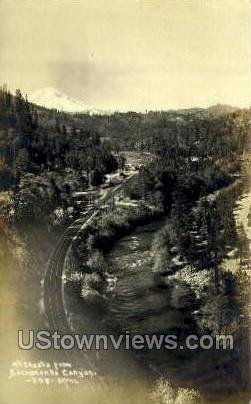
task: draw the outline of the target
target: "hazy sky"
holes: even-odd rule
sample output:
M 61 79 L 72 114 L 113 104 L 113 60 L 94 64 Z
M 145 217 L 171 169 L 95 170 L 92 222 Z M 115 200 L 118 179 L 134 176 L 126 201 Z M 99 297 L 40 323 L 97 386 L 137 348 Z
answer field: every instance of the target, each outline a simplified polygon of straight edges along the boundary
M 0 83 L 6 82 L 11 89 L 19 88 L 28 93 L 49 86 L 55 87 L 97 108 L 108 109 L 163 109 L 206 105 L 218 102 L 236 105 L 251 105 L 251 10 L 250 3 L 245 0 L 140 0 L 0 0 Z

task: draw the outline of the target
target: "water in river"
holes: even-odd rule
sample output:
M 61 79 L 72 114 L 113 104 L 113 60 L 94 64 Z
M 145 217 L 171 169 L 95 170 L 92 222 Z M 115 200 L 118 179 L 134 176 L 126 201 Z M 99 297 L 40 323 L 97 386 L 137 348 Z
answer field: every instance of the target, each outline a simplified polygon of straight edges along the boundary
M 104 304 L 104 311 L 88 309 L 85 303 L 79 298 L 80 294 L 78 287 L 68 290 L 68 301 L 71 313 L 70 318 L 74 329 L 83 332 L 88 329 L 94 332 L 100 333 L 104 332 L 123 333 L 127 330 L 131 333 L 148 334 L 170 333 L 170 331 L 178 333 L 185 327 L 191 325 L 186 323 L 185 314 L 170 306 L 170 295 L 167 289 L 159 287 L 157 279 L 152 270 L 155 257 L 152 252 L 151 247 L 155 233 L 164 225 L 165 221 L 164 220 L 138 227 L 134 232 L 121 238 L 105 256 L 108 270 L 108 291 L 107 298 Z M 103 362 L 112 360 L 114 369 L 122 368 L 137 369 L 136 373 L 143 368 L 147 373 L 155 375 L 165 375 L 168 379 L 184 386 L 197 387 L 210 392 L 215 392 L 237 390 L 242 378 L 240 363 L 235 357 L 235 352 L 204 351 L 196 352 L 175 352 L 162 349 L 137 351 L 122 357 L 118 352 L 109 357 L 102 358 Z M 251 194 L 247 194 L 241 200 L 235 213 L 237 224 L 242 223 L 246 234 L 251 238 L 249 222 L 249 208 L 251 200 Z M 133 360 L 127 358 L 132 354 Z M 231 256 L 228 261 L 229 266 L 231 261 Z M 67 287 L 72 288 L 72 284 Z
M 139 227 L 134 233 L 124 237 L 118 242 L 107 255 L 107 261 L 116 279 L 115 285 L 109 301 L 107 322 L 113 324 L 117 321 L 118 327 L 123 331 L 128 330 L 133 333 L 146 334 L 157 334 L 162 333 L 171 334 L 175 331 L 178 335 L 186 326 L 185 315 L 171 306 L 169 293 L 167 289 L 160 288 L 152 271 L 154 257 L 151 252 L 151 246 L 155 232 L 162 226 L 163 222 Z M 149 350 L 137 351 L 135 354 L 140 363 L 154 373 L 164 375 L 169 379 L 190 387 L 195 386 L 212 392 L 224 390 L 227 376 L 227 372 L 230 372 L 231 385 L 229 389 L 235 389 L 239 382 L 237 374 L 240 375 L 240 369 L 237 370 L 238 364 L 233 362 L 232 354 L 213 351 L 194 352 L 159 350 Z M 228 371 L 224 371 L 228 366 Z

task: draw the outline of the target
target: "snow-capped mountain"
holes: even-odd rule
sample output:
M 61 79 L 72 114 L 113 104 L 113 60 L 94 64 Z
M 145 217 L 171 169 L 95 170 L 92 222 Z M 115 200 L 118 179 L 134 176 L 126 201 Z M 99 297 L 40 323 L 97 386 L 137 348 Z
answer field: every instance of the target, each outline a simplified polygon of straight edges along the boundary
M 53 108 L 61 111 L 73 113 L 92 113 L 90 114 L 98 113 L 102 113 L 102 111 L 94 109 L 83 102 L 76 99 L 66 94 L 61 92 L 55 88 L 51 87 L 47 87 L 36 92 L 32 94 L 28 97 L 31 102 L 44 107 L 49 108 Z

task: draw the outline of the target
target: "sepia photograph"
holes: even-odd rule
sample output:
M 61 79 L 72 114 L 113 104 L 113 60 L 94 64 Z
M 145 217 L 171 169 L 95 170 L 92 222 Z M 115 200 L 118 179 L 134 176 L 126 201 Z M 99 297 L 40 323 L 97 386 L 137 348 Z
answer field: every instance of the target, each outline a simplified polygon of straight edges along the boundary
M 251 0 L 0 0 L 0 392 L 0 404 L 249 404 L 251 400 L 251 350 L 250 295 L 251 273 L 251 12 Z

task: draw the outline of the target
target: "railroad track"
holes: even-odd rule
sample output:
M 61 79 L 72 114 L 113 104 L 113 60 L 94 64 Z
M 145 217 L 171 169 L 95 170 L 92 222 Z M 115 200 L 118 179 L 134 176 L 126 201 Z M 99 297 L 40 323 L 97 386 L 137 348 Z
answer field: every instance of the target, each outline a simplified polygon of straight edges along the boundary
M 54 250 L 48 262 L 44 280 L 44 303 L 45 311 L 49 326 L 51 332 L 56 331 L 62 334 L 72 334 L 74 331 L 69 323 L 67 315 L 64 307 L 63 284 L 62 277 L 67 256 L 72 246 L 74 239 L 87 228 L 88 224 L 94 219 L 101 209 L 103 205 L 113 198 L 122 190 L 125 185 L 138 175 L 138 171 L 137 171 L 128 177 L 120 184 L 111 189 L 106 195 L 96 202 L 94 206 L 90 209 L 82 216 L 74 221 L 64 232 L 58 241 Z M 94 364 L 84 350 L 80 352 L 84 355 L 79 355 L 79 352 L 75 352 L 77 357 L 81 356 L 81 361 L 84 361 L 86 365 L 88 365 L 90 370 L 96 370 Z M 147 153 L 148 163 L 152 160 L 152 156 Z M 130 361 L 130 369 L 136 364 Z M 144 156 L 144 165 L 146 165 L 146 156 Z
M 85 213 L 82 217 L 75 220 L 64 232 L 57 243 L 55 248 L 48 262 L 44 280 L 44 302 L 45 312 L 51 332 L 56 331 L 63 333 L 71 333 L 75 330 L 72 330 L 65 311 L 63 293 L 63 284 L 62 277 L 66 258 L 72 246 L 74 240 L 80 232 L 82 233 L 89 223 L 96 217 L 102 206 L 106 203 L 122 190 L 123 186 L 134 178 L 139 173 L 134 173 L 121 184 L 115 187 L 103 198 L 95 204 L 95 206 Z

